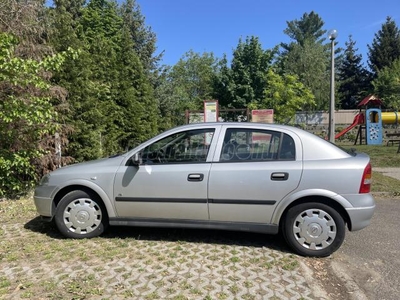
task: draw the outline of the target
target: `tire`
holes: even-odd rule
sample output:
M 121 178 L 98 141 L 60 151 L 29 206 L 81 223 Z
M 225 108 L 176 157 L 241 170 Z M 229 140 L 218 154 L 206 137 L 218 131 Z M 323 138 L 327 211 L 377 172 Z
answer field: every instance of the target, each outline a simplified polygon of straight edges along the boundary
M 65 237 L 78 239 L 95 237 L 101 235 L 105 230 L 108 225 L 108 219 L 106 211 L 102 202 L 94 195 L 88 192 L 80 190 L 75 190 L 65 195 L 61 200 L 57 208 L 55 216 L 55 222 L 58 229 Z
M 333 208 L 327 205 L 320 203 L 304 203 L 292 207 L 288 210 L 283 223 L 283 234 L 287 243 L 297 253 L 303 256 L 324 257 L 328 256 L 338 249 L 344 241 L 345 233 L 345 222 L 339 213 Z

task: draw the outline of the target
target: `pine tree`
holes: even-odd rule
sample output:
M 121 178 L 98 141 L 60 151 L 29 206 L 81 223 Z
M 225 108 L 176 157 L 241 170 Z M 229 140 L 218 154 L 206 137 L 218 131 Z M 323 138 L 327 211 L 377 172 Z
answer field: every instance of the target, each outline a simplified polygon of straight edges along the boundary
M 326 39 L 324 36 L 326 32 L 323 28 L 324 22 L 318 14 L 312 11 L 311 13 L 304 13 L 301 19 L 287 22 L 288 27 L 283 32 L 288 35 L 291 40 L 290 44 L 281 43 L 282 50 L 278 59 L 277 65 L 280 69 L 281 76 L 286 73 L 296 75 L 303 84 L 313 92 L 315 98 L 316 106 L 312 108 L 321 110 L 326 109 L 329 102 L 329 94 L 330 78 L 329 74 L 330 62 L 330 43 L 326 43 Z M 337 48 L 336 52 L 337 54 L 341 51 Z M 304 107 L 304 109 L 312 109 L 309 107 Z
M 387 17 L 386 22 L 382 26 L 380 30 L 376 33 L 373 40 L 372 45 L 368 45 L 368 49 L 369 65 L 373 74 L 375 78 L 380 70 L 391 65 L 393 61 L 400 58 L 400 31 L 395 22 L 391 17 Z
M 304 13 L 300 20 L 287 21 L 287 27 L 284 31 L 285 34 L 288 35 L 291 40 L 300 45 L 303 46 L 305 45 L 306 41 L 309 42 L 322 44 L 325 40 L 324 36 L 327 30 L 322 29 L 324 25 L 324 21 L 322 19 L 318 14 L 313 11 L 309 13 Z M 288 51 L 292 49 L 293 44 L 291 43 L 289 44 L 281 43 L 281 47 Z
M 146 26 L 145 22 L 145 18 L 142 14 L 139 7 L 136 2 L 136 0 L 126 0 L 126 2 L 122 3 L 120 8 L 119 13 L 123 20 L 124 25 L 128 30 L 131 39 L 133 43 L 133 48 L 139 57 L 145 70 L 148 71 L 156 71 L 158 63 L 160 61 L 162 54 L 155 55 L 156 49 L 156 36 L 150 27 Z
M 400 59 L 396 59 L 390 66 L 385 67 L 379 71 L 377 78 L 373 80 L 372 84 L 374 88 L 374 94 L 383 100 L 385 107 L 398 111 L 400 110 Z
M 338 75 L 339 89 L 338 89 L 341 108 L 346 109 L 351 109 L 356 108 L 358 102 L 366 96 L 370 87 L 369 82 L 369 74 L 366 69 L 362 65 L 362 55 L 357 53 L 358 49 L 355 47 L 356 43 L 350 34 L 349 40 L 345 43 L 346 47 L 343 60 L 338 68 Z
M 85 7 L 80 0 L 73 3 L 69 2 L 57 1 L 54 16 L 55 31 L 53 42 L 59 50 L 65 47 L 65 42 L 70 42 L 80 50 L 79 59 L 68 61 L 64 69 L 58 73 L 58 81 L 68 89 L 68 100 L 70 104 L 70 111 L 67 118 L 75 130 L 69 137 L 70 141 L 68 149 L 68 153 L 79 161 L 101 157 L 126 150 L 149 138 L 157 132 L 158 107 L 153 95 L 153 88 L 151 84 L 150 72 L 144 66 L 136 47 L 133 38 L 131 24 L 125 23 L 121 11 L 116 2 L 105 0 L 91 0 Z

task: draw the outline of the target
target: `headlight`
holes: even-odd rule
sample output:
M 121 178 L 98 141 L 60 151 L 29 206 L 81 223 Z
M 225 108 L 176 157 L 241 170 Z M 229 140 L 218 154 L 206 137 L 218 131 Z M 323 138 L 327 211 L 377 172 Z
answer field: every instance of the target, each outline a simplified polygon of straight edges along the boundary
M 47 175 L 44 175 L 41 179 L 39 183 L 40 186 L 45 185 L 47 185 L 49 181 L 50 177 L 50 174 L 45 174 Z

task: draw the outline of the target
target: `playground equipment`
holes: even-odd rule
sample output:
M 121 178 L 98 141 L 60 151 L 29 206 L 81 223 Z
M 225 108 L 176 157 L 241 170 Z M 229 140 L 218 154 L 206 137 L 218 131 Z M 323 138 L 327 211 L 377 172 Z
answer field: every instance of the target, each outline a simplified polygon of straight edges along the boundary
M 340 132 L 341 133 L 336 134 L 335 139 L 339 138 L 355 127 L 359 126 L 357 135 L 354 145 L 360 138 L 360 144 L 362 144 L 363 134 L 362 130 L 365 130 L 365 139 L 367 145 L 378 145 L 382 144 L 383 138 L 383 128 L 382 124 L 399 124 L 400 112 L 382 112 L 380 108 L 382 104 L 381 100 L 371 95 L 362 100 L 358 106 L 360 107 L 360 112 L 355 116 L 352 124 Z M 379 106 L 372 108 L 367 108 L 368 105 Z M 362 112 L 364 108 L 365 112 Z

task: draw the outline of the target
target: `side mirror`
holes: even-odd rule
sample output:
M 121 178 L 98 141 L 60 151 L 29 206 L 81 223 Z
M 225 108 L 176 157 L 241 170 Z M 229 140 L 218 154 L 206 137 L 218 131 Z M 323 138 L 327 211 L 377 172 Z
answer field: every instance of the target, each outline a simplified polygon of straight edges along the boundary
M 142 161 L 141 156 L 139 152 L 137 152 L 137 154 L 136 152 L 132 158 L 131 158 L 133 165 L 139 167 L 142 163 Z

